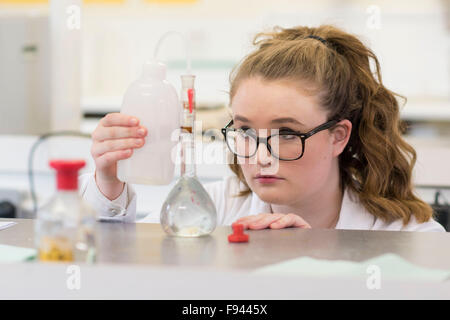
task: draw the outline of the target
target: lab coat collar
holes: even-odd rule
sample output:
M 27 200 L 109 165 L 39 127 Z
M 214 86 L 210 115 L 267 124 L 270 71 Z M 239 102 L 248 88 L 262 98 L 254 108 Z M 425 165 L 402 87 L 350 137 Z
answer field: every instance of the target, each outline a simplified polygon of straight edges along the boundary
M 347 188 L 346 188 L 344 192 L 343 199 L 341 207 L 339 219 L 336 225 L 335 229 L 348 229 L 371 230 L 375 223 L 375 216 L 369 213 L 359 201 L 358 197 Z

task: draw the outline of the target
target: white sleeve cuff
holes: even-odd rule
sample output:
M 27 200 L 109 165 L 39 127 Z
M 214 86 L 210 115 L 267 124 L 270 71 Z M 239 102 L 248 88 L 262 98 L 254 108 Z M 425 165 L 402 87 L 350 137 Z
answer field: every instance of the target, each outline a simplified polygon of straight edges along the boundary
M 98 188 L 95 179 L 95 173 L 90 173 L 80 176 L 81 183 L 80 184 L 80 193 L 84 200 L 90 204 L 97 213 L 99 220 L 110 220 L 128 222 L 134 222 L 136 214 L 136 195 L 132 187 L 126 183 L 122 192 L 119 197 L 113 200 L 110 200 L 103 195 Z

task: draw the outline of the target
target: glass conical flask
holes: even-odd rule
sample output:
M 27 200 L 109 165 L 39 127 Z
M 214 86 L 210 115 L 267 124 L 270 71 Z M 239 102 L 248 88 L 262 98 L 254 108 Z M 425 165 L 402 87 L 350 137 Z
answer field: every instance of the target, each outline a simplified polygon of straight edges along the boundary
M 197 237 L 210 234 L 216 227 L 217 214 L 214 204 L 206 191 L 196 177 L 195 158 L 195 139 L 194 135 L 195 111 L 195 97 L 194 84 L 195 76 L 191 75 L 182 75 L 182 89 L 181 93 L 182 107 L 182 119 L 180 136 L 181 158 L 181 176 L 163 204 L 160 218 L 162 227 L 169 235 L 185 237 Z

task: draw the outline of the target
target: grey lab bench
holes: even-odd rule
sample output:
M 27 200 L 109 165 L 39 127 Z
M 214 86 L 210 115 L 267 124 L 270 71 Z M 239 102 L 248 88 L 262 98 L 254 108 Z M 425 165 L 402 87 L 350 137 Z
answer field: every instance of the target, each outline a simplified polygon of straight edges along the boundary
M 299 277 L 278 275 L 256 275 L 252 273 L 257 268 L 295 258 L 306 256 L 320 259 L 335 260 L 362 261 L 387 253 L 394 253 L 417 265 L 430 268 L 450 270 L 450 233 L 307 229 L 297 229 L 246 231 L 250 236 L 250 242 L 233 244 L 228 242 L 227 237 L 232 231 L 230 227 L 219 227 L 209 236 L 197 238 L 179 238 L 167 236 L 159 224 L 134 224 L 103 222 L 97 224 L 98 262 L 94 265 L 80 265 L 83 277 L 83 290 L 68 290 L 66 286 L 68 264 L 54 264 L 34 262 L 1 265 L 0 288 L 0 298 L 20 297 L 63 298 L 128 298 L 173 299 L 276 299 L 355 298 L 359 299 L 414 298 L 433 298 L 450 299 L 450 281 L 438 283 L 387 281 L 381 290 L 368 290 L 365 282 L 356 279 Z M 16 219 L 17 225 L 0 231 L 0 244 L 34 248 L 34 219 Z

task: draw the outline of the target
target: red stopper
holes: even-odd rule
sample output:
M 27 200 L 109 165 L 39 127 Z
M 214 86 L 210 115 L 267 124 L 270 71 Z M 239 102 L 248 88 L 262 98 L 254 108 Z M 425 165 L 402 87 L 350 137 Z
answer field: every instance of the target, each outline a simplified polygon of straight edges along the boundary
M 188 92 L 188 98 L 189 108 L 189 112 L 192 113 L 193 109 L 193 89 L 188 89 L 187 94 Z
M 49 163 L 50 167 L 54 168 L 57 172 L 56 179 L 57 177 L 57 190 L 78 190 L 78 170 L 85 166 L 86 162 L 83 160 L 51 160 Z
M 233 234 L 230 234 L 228 237 L 229 242 L 234 242 L 232 243 L 241 242 L 248 242 L 249 240 L 249 236 L 248 234 L 244 234 L 244 228 L 242 224 L 237 223 L 233 223 L 232 226 L 233 230 Z

